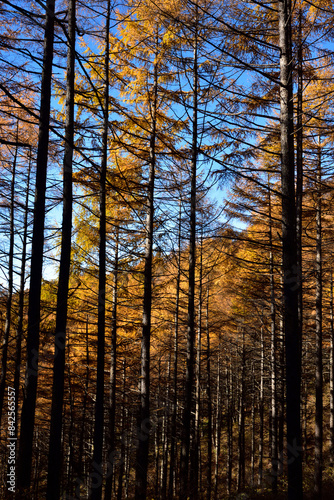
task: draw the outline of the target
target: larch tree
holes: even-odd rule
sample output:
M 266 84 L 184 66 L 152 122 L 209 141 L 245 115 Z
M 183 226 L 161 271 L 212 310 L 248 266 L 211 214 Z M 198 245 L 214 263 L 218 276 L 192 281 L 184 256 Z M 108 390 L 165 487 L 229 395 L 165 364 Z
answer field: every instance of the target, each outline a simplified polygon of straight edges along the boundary
M 45 29 L 43 63 L 39 129 L 36 169 L 36 179 L 33 232 L 32 241 L 31 271 L 29 295 L 27 346 L 27 359 L 24 396 L 22 408 L 18 463 L 18 484 L 21 489 L 29 488 L 31 476 L 33 457 L 33 438 L 36 402 L 38 368 L 39 334 L 41 307 L 40 297 L 41 291 L 43 256 L 44 236 L 46 179 L 48 156 L 50 111 L 54 32 L 54 22 L 55 0 L 47 0 L 45 12 Z
M 61 252 L 57 296 L 55 340 L 54 353 L 52 399 L 48 467 L 48 474 L 47 499 L 58 499 L 60 495 L 61 477 L 61 466 L 62 462 L 61 455 L 62 430 L 65 366 L 65 356 L 68 298 L 70 271 L 71 247 L 72 217 L 72 174 L 74 131 L 74 104 L 75 48 L 76 12 L 76 0 L 70 0 L 68 8 L 68 22 L 67 41 L 68 45 L 66 77 L 65 138 L 65 145 L 63 165 L 63 210 L 62 231 Z

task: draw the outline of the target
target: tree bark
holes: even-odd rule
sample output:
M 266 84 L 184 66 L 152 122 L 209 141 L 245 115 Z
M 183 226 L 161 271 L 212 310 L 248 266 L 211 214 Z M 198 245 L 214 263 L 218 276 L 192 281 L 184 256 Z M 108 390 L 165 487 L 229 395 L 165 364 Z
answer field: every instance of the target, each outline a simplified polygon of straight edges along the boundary
M 70 0 L 68 8 L 68 42 L 66 88 L 66 112 L 65 135 L 65 148 L 63 164 L 63 208 L 61 252 L 57 296 L 55 342 L 54 353 L 52 399 L 50 433 L 48 461 L 47 500 L 57 500 L 60 495 L 60 482 L 62 458 L 61 453 L 62 421 L 63 411 L 66 331 L 67 321 L 68 297 L 71 255 L 72 209 L 72 174 L 74 127 L 74 88 L 75 66 L 75 39 L 76 17 L 76 0 Z
M 32 243 L 31 271 L 29 295 L 27 343 L 27 359 L 24 394 L 21 417 L 21 424 L 18 463 L 18 489 L 29 488 L 30 484 L 33 456 L 33 437 L 36 403 L 38 368 L 40 313 L 40 305 L 42 274 L 44 238 L 46 181 L 49 138 L 50 108 L 54 31 L 54 18 L 55 0 L 46 0 L 46 17 L 41 92 L 41 97 L 39 127 L 37 159 L 33 230 Z
M 145 253 L 144 282 L 144 292 L 142 326 L 141 359 L 140 384 L 140 406 L 138 424 L 138 431 L 139 437 L 138 441 L 136 459 L 135 500 L 146 500 L 148 464 L 150 421 L 150 349 L 151 327 L 152 285 L 152 266 L 153 244 L 154 202 L 154 191 L 156 160 L 156 119 L 158 88 L 158 65 L 156 62 L 154 66 L 153 99 L 151 106 L 151 128 L 149 152 L 149 177 L 147 191 L 147 207 L 146 230 Z
M 18 146 L 16 146 L 13 160 L 11 184 L 10 205 L 10 212 L 9 216 L 10 220 L 9 229 L 10 237 L 8 253 L 8 293 L 6 303 L 6 318 L 4 334 L 2 342 L 1 368 L 0 387 L 0 424 L 1 420 L 4 400 L 6 382 L 8 355 L 8 351 L 9 339 L 11 324 L 12 303 L 13 291 L 13 272 L 14 250 L 14 212 L 15 190 L 15 181 Z M 15 396 L 15 401 L 17 398 L 17 393 Z
M 298 268 L 298 263 L 296 245 L 296 220 L 294 159 L 293 120 L 292 42 L 291 29 L 291 0 L 279 0 L 279 35 L 280 57 L 280 110 L 281 140 L 281 173 L 282 195 L 282 227 L 284 291 L 284 319 L 286 366 L 286 410 L 287 432 L 288 482 L 288 499 L 301 500 L 303 496 L 302 471 L 302 446 L 300 416 L 301 353 L 301 344 L 298 313 L 298 295 L 300 270 Z
M 334 318 L 333 295 L 333 271 L 331 268 L 330 277 L 330 462 L 332 466 L 334 463 Z
M 273 243 L 272 232 L 272 210 L 271 201 L 270 182 L 268 182 L 269 188 L 269 245 L 270 289 L 270 313 L 271 335 L 271 351 L 270 355 L 271 363 L 271 409 L 271 461 L 271 483 L 273 494 L 277 493 L 278 461 L 278 451 L 277 438 L 278 434 L 277 429 L 277 376 L 276 353 L 276 312 L 275 291 L 274 268 Z
M 209 318 L 209 282 L 207 285 L 206 310 L 206 326 L 207 348 L 207 354 L 206 358 L 207 364 L 207 400 L 208 422 L 207 452 L 207 500 L 211 500 L 212 484 L 212 444 L 213 440 L 212 431 L 212 412 L 211 389 L 211 354 L 210 341 Z
M 114 285 L 113 298 L 112 315 L 111 338 L 111 355 L 110 378 L 110 391 L 109 414 L 109 444 L 108 442 L 109 451 L 108 456 L 114 452 L 116 435 L 115 431 L 116 413 L 116 378 L 117 356 L 117 312 L 118 290 L 118 282 L 119 240 L 119 228 L 117 225 L 116 232 L 115 250 L 114 273 Z M 109 467 L 108 476 L 106 482 L 104 500 L 111 500 L 112 492 L 112 487 L 114 472 L 114 467 L 113 463 L 109 463 Z
M 190 226 L 189 249 L 188 299 L 187 338 L 187 356 L 186 365 L 185 398 L 183 416 L 183 428 L 181 446 L 180 481 L 180 497 L 187 499 L 190 493 L 188 476 L 189 470 L 190 438 L 193 433 L 194 425 L 192 413 L 193 409 L 194 362 L 195 320 L 194 314 L 195 298 L 195 278 L 196 256 L 195 250 L 196 240 L 196 174 L 197 170 L 198 140 L 198 62 L 198 6 L 195 2 L 195 10 L 193 60 L 193 87 L 192 91 L 193 97 L 192 138 L 191 179 L 190 206 Z
M 322 178 L 321 173 L 321 150 L 319 144 L 318 153 L 318 163 L 316 183 L 316 278 L 316 286 L 315 309 L 316 316 L 315 320 L 316 346 L 316 352 L 315 395 L 315 459 L 314 482 L 314 498 L 321 500 L 322 496 L 322 482 L 323 460 L 323 371 L 322 367 L 323 361 L 323 352 L 322 344 L 323 340 L 322 329 L 322 219 L 322 203 L 321 182 Z
M 96 387 L 95 415 L 94 426 L 94 445 L 92 471 L 92 478 L 95 474 L 96 482 L 91 484 L 91 496 L 92 500 L 101 500 L 102 496 L 103 474 L 103 468 L 102 461 L 103 457 L 104 417 L 104 368 L 105 364 L 104 360 L 105 354 L 105 315 L 106 309 L 105 304 L 106 282 L 106 180 L 107 166 L 108 144 L 109 110 L 109 62 L 110 44 L 109 40 L 110 28 L 111 4 L 110 0 L 108 0 L 107 7 L 105 35 L 104 71 L 105 77 L 104 88 L 103 111 L 102 154 L 99 184 L 100 182 L 99 221 L 99 272 L 98 299 L 97 364 Z
M 175 496 L 176 473 L 177 469 L 175 465 L 176 455 L 176 445 L 177 441 L 176 436 L 177 428 L 176 424 L 177 420 L 177 406 L 178 362 L 178 342 L 179 320 L 180 285 L 181 275 L 181 241 L 182 219 L 182 204 L 180 199 L 179 201 L 178 239 L 177 266 L 176 288 L 175 307 L 174 340 L 173 381 L 173 410 L 171 422 L 171 434 L 170 457 L 169 482 L 168 493 L 168 499 L 172 500 Z
M 16 396 L 15 403 L 16 436 L 17 436 L 18 424 L 19 391 L 20 387 L 20 379 L 21 361 L 22 345 L 23 329 L 24 309 L 25 287 L 25 275 L 27 255 L 28 224 L 29 198 L 31 167 L 31 150 L 30 150 L 28 163 L 27 180 L 27 185 L 25 203 L 24 222 L 23 226 L 22 247 L 21 265 L 20 274 L 19 305 L 18 303 L 18 319 L 16 333 L 15 371 L 14 378 L 14 388 Z

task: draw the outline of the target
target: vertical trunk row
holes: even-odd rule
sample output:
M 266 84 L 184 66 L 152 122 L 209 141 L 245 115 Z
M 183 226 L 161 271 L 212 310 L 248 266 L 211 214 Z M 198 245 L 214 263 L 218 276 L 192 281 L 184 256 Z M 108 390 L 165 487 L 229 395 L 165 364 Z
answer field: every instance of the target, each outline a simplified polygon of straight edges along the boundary
M 68 41 L 66 87 L 66 112 L 65 135 L 65 147 L 63 165 L 63 205 L 61 250 L 56 312 L 55 348 L 54 357 L 51 418 L 48 463 L 47 500 L 58 499 L 60 494 L 61 457 L 62 416 L 63 410 L 64 388 L 65 354 L 68 297 L 70 270 L 71 248 L 72 214 L 72 173 L 74 126 L 74 96 L 75 50 L 76 1 L 70 0 L 68 10 Z
M 29 488 L 32 465 L 34 424 L 36 404 L 37 386 L 39 342 L 40 312 L 40 305 L 42 274 L 44 238 L 46 181 L 49 136 L 51 85 L 53 54 L 54 28 L 54 18 L 55 0 L 46 0 L 46 15 L 41 94 L 36 176 L 33 231 L 32 240 L 31 273 L 29 293 L 27 347 L 27 360 L 23 403 L 21 417 L 21 426 L 18 465 L 18 489 Z
M 292 69 L 291 0 L 279 0 L 279 35 L 280 57 L 280 110 L 281 142 L 281 173 L 282 195 L 282 228 L 284 292 L 284 322 L 286 358 L 286 405 L 288 473 L 288 499 L 300 500 L 303 496 L 302 471 L 302 459 L 300 413 L 301 350 L 298 311 L 298 301 L 299 277 L 296 244 L 296 217 L 295 194 L 293 122 L 293 92 Z

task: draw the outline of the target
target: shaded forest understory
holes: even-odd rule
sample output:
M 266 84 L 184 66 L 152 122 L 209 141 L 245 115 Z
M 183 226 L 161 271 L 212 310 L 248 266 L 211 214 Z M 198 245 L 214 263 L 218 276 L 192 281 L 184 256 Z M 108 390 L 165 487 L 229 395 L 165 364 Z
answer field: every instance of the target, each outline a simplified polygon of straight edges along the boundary
M 333 298 L 334 186 L 333 156 L 334 128 L 333 6 L 331 1 L 195 0 L 165 2 L 158 0 L 87 0 L 0 0 L 0 337 L 1 341 L 0 416 L 1 498 L 118 500 L 317 499 L 332 499 L 334 483 L 334 305 Z

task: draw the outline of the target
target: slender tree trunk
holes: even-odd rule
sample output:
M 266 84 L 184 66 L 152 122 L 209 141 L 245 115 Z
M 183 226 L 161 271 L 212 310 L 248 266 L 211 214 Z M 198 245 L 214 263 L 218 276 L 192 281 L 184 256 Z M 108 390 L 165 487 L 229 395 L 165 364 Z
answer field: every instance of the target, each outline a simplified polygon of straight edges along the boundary
M 183 428 L 181 450 L 180 477 L 180 493 L 182 498 L 187 499 L 190 493 L 188 478 L 189 468 L 190 440 L 193 431 L 194 425 L 192 413 L 193 409 L 194 362 L 195 320 L 195 313 L 194 309 L 195 303 L 195 277 L 196 257 L 195 253 L 196 237 L 196 184 L 198 137 L 197 123 L 198 117 L 198 48 L 198 35 L 197 31 L 198 27 L 198 7 L 195 2 L 194 42 L 193 57 L 193 106 L 192 129 L 192 147 L 191 170 L 190 214 L 189 260 L 188 293 L 187 343 L 186 377 L 185 384 L 185 398 L 183 416 Z
M 284 473 L 283 466 L 284 466 L 283 461 L 284 441 L 285 409 L 285 352 L 284 345 L 285 343 L 284 336 L 283 315 L 281 314 L 279 325 L 279 357 L 279 377 L 278 379 L 280 383 L 279 386 L 279 403 L 278 426 L 278 442 L 279 454 L 278 475 L 282 477 L 283 471 Z M 283 300 L 283 292 L 282 294 L 281 300 L 282 308 L 284 307 Z M 283 291 L 283 276 L 281 286 Z
M 85 381 L 84 394 L 82 406 L 82 414 L 81 427 L 79 441 L 79 448 L 78 459 L 79 457 L 78 466 L 78 472 L 80 475 L 84 475 L 84 467 L 85 463 L 84 456 L 84 442 L 86 419 L 87 408 L 89 385 L 89 368 L 90 364 L 89 343 L 89 319 L 87 314 L 86 325 L 86 330 L 85 334 L 86 338 L 86 372 Z
M 199 288 L 199 299 L 197 339 L 196 373 L 195 396 L 195 407 L 194 430 L 192 445 L 191 461 L 192 465 L 191 468 L 193 472 L 192 481 L 192 489 L 193 487 L 192 498 L 195 500 L 200 496 L 199 479 L 199 455 L 200 441 L 199 424 L 201 403 L 200 398 L 201 363 L 202 339 L 202 277 L 203 273 L 202 266 L 202 238 L 201 236 L 200 251 Z
M 13 162 L 12 171 L 10 205 L 10 225 L 9 229 L 10 233 L 10 237 L 8 255 L 8 293 L 6 303 L 6 318 L 4 334 L 2 344 L 1 367 L 0 390 L 0 424 L 1 421 L 4 399 L 7 372 L 8 350 L 9 339 L 11 324 L 12 301 L 13 291 L 13 270 L 14 248 L 14 212 L 15 190 L 15 184 L 16 166 L 18 150 L 18 146 L 16 146 Z M 17 394 L 15 394 L 15 399 L 17 399 Z
M 109 451 L 108 456 L 113 453 L 115 447 L 115 443 L 116 401 L 116 375 L 117 353 L 117 310 L 118 288 L 118 259 L 119 237 L 119 227 L 117 226 L 116 232 L 115 251 L 114 274 L 114 283 L 113 300 L 112 315 L 111 338 L 111 355 L 110 378 L 110 391 L 109 424 Z M 111 500 L 112 494 L 112 488 L 114 472 L 114 468 L 113 463 L 110 463 L 110 468 L 106 482 L 104 500 Z
M 228 449 L 227 456 L 227 484 L 226 482 L 228 496 L 231 494 L 232 486 L 232 480 L 233 458 L 233 379 L 232 366 L 230 365 L 226 372 L 226 379 L 227 413 L 227 445 Z
M 207 364 L 207 403 L 208 419 L 207 456 L 207 500 L 211 500 L 212 484 L 212 444 L 213 440 L 212 431 L 212 412 L 211 389 L 211 353 L 210 342 L 209 319 L 209 283 L 207 284 L 206 311 L 206 326 L 207 348 L 207 354 L 206 358 Z
M 277 381 L 276 352 L 276 312 L 275 291 L 274 268 L 273 243 L 272 232 L 272 212 L 271 201 L 270 182 L 269 185 L 269 245 L 270 249 L 269 254 L 270 278 L 270 293 L 271 297 L 270 302 L 270 313 L 271 335 L 271 351 L 270 355 L 271 363 L 271 409 L 271 473 L 271 484 L 273 493 L 277 494 L 278 459 L 278 451 L 277 438 L 278 434 L 277 429 Z
M 297 263 L 298 273 L 297 278 L 299 279 L 298 296 L 298 312 L 300 337 L 302 338 L 303 324 L 303 292 L 302 269 L 302 214 L 303 192 L 303 115 L 302 117 L 303 109 L 303 50 L 302 27 L 302 10 L 300 7 L 299 14 L 298 39 L 298 71 L 297 94 L 297 119 L 296 142 L 296 221 L 297 251 Z
M 34 216 L 32 243 L 31 269 L 28 314 L 27 351 L 27 359 L 25 385 L 21 418 L 21 425 L 18 462 L 18 489 L 30 488 L 33 453 L 33 438 L 36 402 L 37 386 L 38 364 L 40 317 L 40 304 L 43 258 L 45 211 L 45 200 L 47 165 L 49 138 L 50 104 L 51 96 L 51 85 L 53 54 L 54 26 L 54 16 L 55 0 L 46 0 L 46 16 L 41 94 L 39 129 L 37 159 Z
M 251 434 L 251 486 L 254 487 L 255 485 L 255 419 L 256 415 L 255 408 L 255 381 L 254 364 L 252 364 L 252 395 L 251 418 L 252 425 Z
M 124 439 L 122 439 L 121 446 L 121 462 L 119 470 L 118 479 L 117 500 L 122 500 L 123 482 L 123 478 L 125 466 L 125 459 L 126 449 L 125 451 L 126 444 Z M 126 362 L 124 358 L 123 363 L 123 379 L 122 396 L 121 429 L 121 433 L 123 437 L 125 430 L 126 408 L 126 395 L 125 391 L 126 381 Z
M 176 457 L 176 435 L 177 429 L 176 425 L 177 417 L 177 395 L 178 373 L 178 341 L 179 319 L 180 284 L 181 276 L 181 234 L 182 212 L 182 204 L 180 199 L 179 204 L 178 238 L 177 270 L 176 287 L 175 310 L 174 339 L 173 387 L 173 409 L 171 427 L 170 463 L 169 476 L 168 499 L 171 500 L 175 497 L 176 471 L 177 469 L 175 465 Z
M 138 441 L 136 460 L 136 475 L 135 500 L 146 500 L 148 464 L 150 421 L 150 349 L 151 327 L 152 285 L 152 265 L 153 243 L 154 201 L 154 191 L 156 160 L 156 121 L 158 86 L 158 66 L 156 62 L 154 66 L 153 99 L 151 106 L 151 128 L 149 158 L 149 176 L 147 192 L 147 208 L 146 231 L 145 254 L 144 283 L 144 292 L 142 326 L 141 359 L 140 384 L 140 407 L 138 425 L 138 432 L 141 437 Z
M 323 371 L 322 366 L 323 362 L 322 343 L 323 339 L 322 330 L 322 223 L 321 176 L 321 150 L 319 144 L 318 155 L 317 183 L 316 218 L 316 296 L 315 300 L 316 316 L 315 320 L 316 324 L 316 362 L 315 385 L 315 458 L 314 483 L 314 496 L 317 500 L 322 498 L 322 481 L 323 459 Z
M 259 434 L 259 462 L 258 481 L 258 485 L 262 487 L 263 475 L 263 465 L 264 429 L 264 344 L 263 331 L 263 327 L 261 327 L 261 350 L 260 373 L 260 383 L 259 406 L 259 416 L 260 420 L 259 425 L 260 425 Z
M 330 277 L 330 462 L 332 466 L 334 463 L 334 318 L 333 295 L 333 271 L 331 268 Z
M 25 277 L 27 249 L 28 229 L 29 198 L 31 166 L 31 152 L 30 150 L 27 177 L 27 183 L 24 218 L 22 244 L 22 251 L 20 275 L 19 303 L 18 306 L 18 320 L 16 334 L 16 344 L 15 363 L 14 386 L 16 396 L 15 403 L 15 412 L 16 436 L 17 438 L 18 422 L 19 392 L 20 386 L 21 355 L 22 349 L 23 328 L 24 310 L 25 284 Z
M 61 459 L 61 442 L 63 422 L 62 421 L 64 390 L 65 350 L 69 285 L 71 252 L 72 210 L 72 172 L 74 129 L 74 94 L 75 48 L 76 0 L 70 0 L 68 10 L 68 43 L 66 89 L 66 113 L 65 136 L 65 148 L 63 165 L 64 169 L 63 176 L 63 210 L 61 251 L 57 297 L 56 322 L 53 374 L 52 403 L 48 461 L 47 500 L 58 500 L 60 493 Z
M 220 383 L 221 377 L 220 348 L 220 344 L 219 347 L 218 355 L 217 372 L 217 385 L 216 408 L 216 416 L 215 439 L 215 470 L 214 493 L 214 499 L 217 500 L 218 496 L 219 474 L 219 465 L 220 449 L 221 427 L 221 382 Z M 228 381 L 227 386 L 228 388 Z M 228 410 L 228 403 L 227 408 Z
M 293 106 L 292 56 L 291 15 L 291 0 L 279 0 L 279 33 L 280 55 L 280 84 L 281 160 L 282 206 L 282 223 L 284 294 L 284 318 L 286 361 L 286 402 L 288 477 L 288 499 L 301 500 L 303 496 L 302 467 L 302 447 L 300 417 L 301 350 L 301 344 L 298 313 L 298 302 L 299 274 L 296 246 L 296 214 L 294 176 Z
M 107 7 L 105 35 L 104 76 L 105 74 L 104 91 L 103 114 L 104 115 L 102 139 L 102 155 L 100 171 L 99 236 L 99 274 L 98 297 L 98 327 L 97 338 L 98 342 L 97 351 L 96 399 L 95 404 L 94 437 L 94 447 L 93 456 L 92 473 L 96 479 L 91 486 L 92 491 L 91 496 L 92 500 L 101 500 L 102 496 L 103 470 L 103 466 L 102 461 L 103 457 L 104 417 L 104 368 L 105 364 L 104 360 L 105 354 L 105 318 L 106 308 L 105 304 L 106 282 L 106 185 L 108 142 L 109 112 L 109 62 L 110 44 L 109 40 L 110 26 L 111 4 L 110 0 L 108 0 Z
M 241 366 L 241 369 L 239 377 L 239 418 L 238 441 L 238 491 L 242 491 L 245 487 L 245 365 L 246 361 L 245 344 L 245 331 L 243 326 L 242 339 Z

